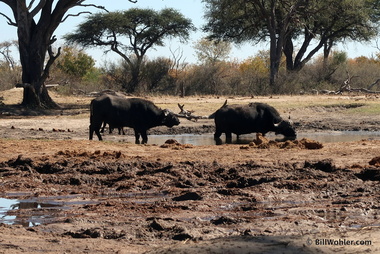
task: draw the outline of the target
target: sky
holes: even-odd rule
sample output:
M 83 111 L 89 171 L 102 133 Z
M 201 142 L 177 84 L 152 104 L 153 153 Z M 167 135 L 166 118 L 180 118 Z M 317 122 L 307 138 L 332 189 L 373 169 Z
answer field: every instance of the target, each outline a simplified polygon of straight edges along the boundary
M 126 0 L 89 0 L 84 2 L 105 6 L 108 11 L 122 10 L 126 10 L 130 8 L 149 8 L 159 10 L 166 8 L 174 8 L 183 14 L 186 18 L 190 18 L 198 30 L 190 34 L 190 40 L 186 43 L 180 43 L 177 39 L 167 40 L 164 47 L 157 47 L 147 52 L 148 59 L 153 59 L 157 57 L 172 57 L 171 51 L 182 51 L 183 55 L 182 59 L 186 62 L 192 63 L 196 63 L 197 59 L 193 48 L 194 44 L 207 34 L 202 33 L 201 28 L 206 22 L 203 18 L 204 12 L 204 5 L 201 0 L 139 0 L 134 4 Z M 376 39 L 368 43 L 356 43 L 352 42 L 344 44 L 339 44 L 336 49 L 347 51 L 348 57 L 353 58 L 360 56 L 372 57 L 375 53 L 380 51 L 376 47 Z M 230 55 L 230 60 L 242 61 L 255 54 L 260 50 L 269 50 L 269 43 L 253 44 L 248 43 L 238 46 L 234 46 Z M 63 35 L 74 31 L 79 24 L 85 20 L 86 15 L 82 15 L 78 17 L 70 17 L 58 27 L 55 34 L 58 40 L 53 46 L 58 47 L 64 45 Z M 94 58 L 99 66 L 106 61 L 116 61 L 121 58 L 115 53 L 111 52 L 105 55 L 102 49 L 86 49 L 86 52 Z M 11 26 L 7 25 L 7 21 L 4 17 L 0 16 L 0 23 L 2 31 L 0 34 L 0 42 L 17 39 L 16 28 Z M 10 16 L 10 12 L 9 7 L 0 2 L 0 11 Z M 79 11 L 91 11 L 96 12 L 99 10 L 92 8 L 88 8 L 80 9 L 76 8 L 71 10 L 73 14 Z

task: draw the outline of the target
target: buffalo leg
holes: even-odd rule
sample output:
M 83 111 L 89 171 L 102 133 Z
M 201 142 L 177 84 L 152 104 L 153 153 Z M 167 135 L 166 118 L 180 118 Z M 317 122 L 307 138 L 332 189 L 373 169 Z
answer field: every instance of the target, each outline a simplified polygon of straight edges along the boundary
M 226 143 L 232 143 L 232 133 L 231 132 L 227 132 L 225 133 L 226 139 Z
M 93 133 L 94 131 L 91 124 L 89 126 L 89 140 L 92 140 L 93 138 Z
M 105 122 L 103 122 L 103 125 L 100 132 L 103 133 L 104 133 L 104 129 L 105 129 L 107 123 Z
M 142 139 L 142 144 L 146 144 L 148 140 L 147 133 L 146 131 L 142 131 L 141 133 Z
M 100 142 L 101 141 L 103 140 L 101 135 L 99 131 L 101 129 L 99 128 L 95 128 L 95 133 L 97 136 Z
M 119 133 L 119 135 L 122 135 L 120 134 L 125 135 L 125 133 L 123 127 L 119 127 L 118 129 Z
M 214 134 L 214 139 L 216 143 L 216 145 L 221 145 L 222 143 L 222 141 L 220 137 L 222 134 L 223 133 L 219 130 L 217 128 Z
M 220 138 L 216 138 L 214 139 L 217 146 L 218 145 L 222 145 L 223 143 L 222 139 Z
M 99 125 L 90 124 L 89 129 L 90 129 L 89 138 L 91 141 L 93 138 L 93 133 L 94 131 L 100 141 L 102 141 L 102 136 L 101 138 L 100 132 L 101 124 Z
M 107 124 L 106 122 L 103 122 L 103 125 L 100 131 L 100 133 L 104 133 L 104 130 Z M 113 129 L 109 124 L 109 134 L 112 134 Z
M 134 130 L 135 134 L 135 144 L 140 144 L 139 137 L 140 139 L 140 134 L 136 129 Z
M 214 138 L 215 140 L 219 139 L 222 134 L 223 133 L 219 130 L 217 128 L 214 134 Z

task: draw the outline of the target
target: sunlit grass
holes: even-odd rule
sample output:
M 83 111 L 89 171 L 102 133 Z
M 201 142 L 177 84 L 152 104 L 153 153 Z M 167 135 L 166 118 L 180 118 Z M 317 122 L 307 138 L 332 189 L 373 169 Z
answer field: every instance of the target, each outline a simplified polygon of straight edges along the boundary
M 380 99 L 373 97 L 367 97 L 364 95 L 355 95 L 346 94 L 342 95 L 284 95 L 262 96 L 247 97 L 235 96 L 218 96 L 214 95 L 194 96 L 189 96 L 182 98 L 178 96 L 135 96 L 137 97 L 144 98 L 152 101 L 161 108 L 167 108 L 177 113 L 180 111 L 178 104 L 184 105 L 185 110 L 194 111 L 194 115 L 205 116 L 210 115 L 222 106 L 227 99 L 228 105 L 235 104 L 247 104 L 251 102 L 261 102 L 266 103 L 274 107 L 281 112 L 289 112 L 293 110 L 302 110 L 308 108 L 319 107 L 323 107 L 327 110 L 336 108 L 343 111 L 348 114 L 364 114 L 373 115 L 380 114 Z M 75 119 L 87 118 L 89 113 L 89 106 L 91 101 L 95 97 L 79 96 L 64 96 L 51 91 L 50 93 L 54 101 L 63 106 L 70 105 L 77 105 L 79 114 L 69 116 Z M 13 89 L 0 92 L 0 96 L 4 96 L 4 104 L 16 104 L 21 102 L 22 96 L 22 89 Z

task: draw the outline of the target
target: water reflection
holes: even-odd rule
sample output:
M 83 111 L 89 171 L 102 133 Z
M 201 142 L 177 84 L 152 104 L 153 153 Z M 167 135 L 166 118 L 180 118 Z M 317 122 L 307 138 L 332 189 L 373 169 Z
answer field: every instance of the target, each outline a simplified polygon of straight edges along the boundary
M 69 211 L 78 205 L 83 205 L 96 204 L 104 200 L 108 200 L 109 197 L 116 197 L 125 198 L 127 202 L 132 202 L 140 204 L 153 203 L 166 198 L 167 193 L 163 192 L 152 192 L 146 191 L 144 192 L 122 193 L 114 192 L 116 193 L 106 193 L 96 198 L 87 199 L 85 195 L 69 195 L 59 196 L 41 197 L 23 200 L 0 198 L 0 223 L 16 225 L 21 225 L 25 227 L 32 227 L 37 225 L 53 223 L 72 214 L 74 214 Z
M 298 139 L 306 138 L 318 141 L 322 143 L 337 142 L 344 142 L 357 141 L 365 139 L 380 139 L 380 132 L 352 131 L 330 131 L 328 132 L 312 132 L 298 133 L 297 138 Z M 217 143 L 214 139 L 213 134 L 183 134 L 181 135 L 149 135 L 148 144 L 155 144 L 159 145 L 163 144 L 166 140 L 171 139 L 175 139 L 181 144 L 204 145 L 225 144 L 225 138 L 223 134 L 221 138 L 221 143 Z M 254 132 L 253 134 L 241 135 L 239 139 L 236 139 L 236 135 L 233 135 L 232 140 L 232 144 L 248 144 L 257 137 Z M 281 139 L 283 136 L 270 133 L 265 136 L 271 140 Z M 132 141 L 132 136 L 130 140 L 127 137 L 127 141 Z
M 22 201 L 11 199 L 6 199 L 0 198 L 0 223 L 20 225 L 27 227 L 35 226 L 44 223 L 57 217 L 56 213 L 60 211 L 64 206 L 61 204 L 53 202 L 37 202 L 28 200 L 26 201 Z

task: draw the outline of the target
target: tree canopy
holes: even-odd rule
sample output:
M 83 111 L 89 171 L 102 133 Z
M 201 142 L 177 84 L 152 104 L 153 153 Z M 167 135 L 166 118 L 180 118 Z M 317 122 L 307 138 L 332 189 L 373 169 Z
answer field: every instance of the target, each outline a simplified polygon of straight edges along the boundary
M 53 52 L 52 45 L 56 40 L 54 33 L 57 27 L 70 16 L 77 16 L 84 13 L 79 11 L 77 14 L 68 14 L 69 10 L 75 7 L 90 7 L 105 10 L 105 7 L 89 3 L 85 0 L 42 0 L 38 1 L 32 0 L 0 0 L 12 10 L 13 17 L 8 16 L 0 10 L 0 16 L 5 17 L 9 25 L 17 27 L 17 33 L 20 56 L 20 60 L 22 67 L 22 84 L 19 85 L 24 88 L 24 93 L 22 105 L 29 107 L 42 107 L 49 108 L 57 106 L 49 96 L 44 83 L 49 75 L 50 68 L 59 55 L 61 51 Z M 128 2 L 137 2 L 134 0 L 128 0 Z M 48 53 L 48 60 L 45 59 Z
M 61 56 L 57 61 L 57 67 L 64 72 L 70 75 L 76 76 L 81 78 L 83 77 L 89 72 L 94 69 L 95 64 L 95 60 L 90 56 L 83 52 L 79 51 L 72 47 L 64 47 L 62 51 L 62 55 Z
M 228 58 L 232 48 L 231 43 L 225 41 L 221 41 L 209 40 L 205 38 L 203 38 L 196 43 L 193 48 L 194 48 L 197 56 L 198 60 L 205 63 L 209 63 L 213 64 L 219 61 L 222 61 Z
M 143 9 L 133 8 L 128 10 L 115 12 L 103 13 L 99 13 L 89 16 L 86 21 L 80 24 L 74 32 L 66 35 L 65 38 L 69 43 L 77 43 L 85 47 L 89 47 L 96 46 L 103 47 L 116 53 L 124 59 L 128 64 L 131 70 L 131 81 L 125 85 L 126 92 L 134 92 L 138 85 L 140 80 L 140 70 L 141 64 L 147 51 L 156 46 L 163 46 L 165 38 L 170 38 L 177 37 L 184 41 L 188 39 L 191 31 L 195 30 L 191 20 L 186 18 L 180 13 L 174 9 L 168 8 L 158 11 L 150 9 Z
M 247 42 L 257 42 L 269 39 L 270 45 L 270 83 L 275 91 L 275 80 L 278 72 L 282 53 L 286 55 L 287 70 L 299 70 L 317 52 L 324 46 L 327 53 L 335 43 L 347 39 L 360 41 L 369 39 L 376 35 L 380 11 L 379 0 L 328 0 L 324 1 L 312 0 L 253 0 L 249 1 L 239 0 L 202 0 L 206 5 L 206 12 L 205 16 L 208 22 L 204 27 L 204 31 L 208 32 L 211 38 L 227 40 L 238 43 Z M 299 50 L 295 53 L 295 45 L 299 45 Z

